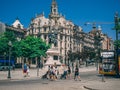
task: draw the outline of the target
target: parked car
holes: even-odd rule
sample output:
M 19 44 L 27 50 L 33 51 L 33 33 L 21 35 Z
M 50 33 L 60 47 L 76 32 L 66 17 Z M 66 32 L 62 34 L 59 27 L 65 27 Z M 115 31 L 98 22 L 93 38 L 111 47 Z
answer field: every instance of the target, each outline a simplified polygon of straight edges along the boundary
M 0 65 L 0 71 L 4 71 L 9 70 L 9 65 Z M 10 67 L 11 71 L 13 68 L 13 66 L 11 64 Z

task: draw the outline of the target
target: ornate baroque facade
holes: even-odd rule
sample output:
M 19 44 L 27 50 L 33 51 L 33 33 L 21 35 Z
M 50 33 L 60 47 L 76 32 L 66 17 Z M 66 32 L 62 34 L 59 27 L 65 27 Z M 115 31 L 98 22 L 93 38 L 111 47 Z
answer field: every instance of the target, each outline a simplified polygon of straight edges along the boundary
M 82 28 L 76 25 L 72 22 L 68 20 L 64 19 L 66 18 L 60 14 L 59 15 L 58 8 L 56 0 L 52 0 L 51 8 L 49 16 L 49 18 L 46 18 L 44 15 L 44 14 L 37 15 L 36 17 L 32 19 L 30 25 L 28 29 L 27 35 L 33 35 L 37 37 L 39 37 L 41 38 L 49 44 L 53 43 L 54 40 L 54 45 L 52 45 L 52 49 L 57 50 L 59 53 L 58 58 L 61 62 L 67 64 L 65 63 L 69 63 L 68 58 L 68 52 L 70 51 L 75 52 L 79 51 L 80 53 L 82 50 L 83 41 L 87 41 L 83 44 L 87 46 L 87 47 L 94 48 L 94 41 L 92 37 L 88 35 L 85 35 L 88 33 L 84 33 L 82 30 Z M 54 34 L 54 38 L 52 38 L 52 34 Z M 83 37 L 84 35 L 84 39 Z
M 26 33 L 26 31 L 23 27 L 23 26 L 18 19 L 11 25 L 13 26 L 5 25 L 5 24 L 0 22 L 0 33 L 2 32 L 9 31 L 13 31 L 19 40 L 27 35 L 33 35 L 36 37 L 42 38 L 47 44 L 51 44 L 52 45 L 51 49 L 55 52 L 50 52 L 54 55 L 53 58 L 54 60 L 58 60 L 63 63 L 68 64 L 69 64 L 69 59 L 70 59 L 69 55 L 71 55 L 70 52 L 72 53 L 81 52 L 85 49 L 89 49 L 90 50 L 95 51 L 96 48 L 95 43 L 96 43 L 95 39 L 95 37 L 98 33 L 102 39 L 100 43 L 101 49 L 106 50 L 114 50 L 113 45 L 113 40 L 107 36 L 108 35 L 102 33 L 102 31 L 100 27 L 98 27 L 98 29 L 95 27 L 93 27 L 93 30 L 92 30 L 88 33 L 83 32 L 81 27 L 77 25 L 75 25 L 72 21 L 68 20 L 58 12 L 58 8 L 56 0 L 52 0 L 52 2 L 49 16 L 47 19 L 44 15 L 44 13 L 40 14 L 41 15 L 36 15 L 36 17 L 32 19 Z M 20 60 L 20 64 L 21 63 L 21 59 L 16 61 L 19 63 Z

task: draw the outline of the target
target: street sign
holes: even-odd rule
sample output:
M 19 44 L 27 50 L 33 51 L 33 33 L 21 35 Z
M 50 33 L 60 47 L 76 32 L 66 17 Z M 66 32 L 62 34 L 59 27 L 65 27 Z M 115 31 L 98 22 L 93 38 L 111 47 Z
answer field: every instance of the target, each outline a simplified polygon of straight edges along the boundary
M 114 52 L 112 51 L 104 51 L 106 52 L 101 52 L 101 57 L 104 58 L 113 58 L 114 56 Z

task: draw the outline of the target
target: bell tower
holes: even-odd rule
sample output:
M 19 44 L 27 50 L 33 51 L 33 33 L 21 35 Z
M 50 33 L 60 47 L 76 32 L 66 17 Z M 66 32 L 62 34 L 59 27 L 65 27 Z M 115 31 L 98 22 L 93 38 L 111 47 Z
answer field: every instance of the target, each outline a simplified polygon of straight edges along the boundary
M 57 20 L 60 16 L 58 12 L 58 8 L 56 0 L 52 0 L 51 9 L 49 17 L 51 19 Z
M 52 0 L 51 10 L 51 14 L 58 15 L 58 7 L 56 1 L 57 0 Z

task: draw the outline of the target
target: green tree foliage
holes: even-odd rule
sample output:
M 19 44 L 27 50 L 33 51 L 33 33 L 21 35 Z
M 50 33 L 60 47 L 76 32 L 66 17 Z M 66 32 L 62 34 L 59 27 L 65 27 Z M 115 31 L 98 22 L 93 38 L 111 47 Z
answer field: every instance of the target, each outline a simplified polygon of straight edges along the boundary
M 4 34 L 3 32 L 0 36 L 0 54 L 3 55 L 4 53 L 8 54 L 9 49 L 8 51 L 9 48 L 8 43 L 10 40 L 13 44 L 16 40 L 15 36 L 13 32 L 5 32 Z
M 17 40 L 13 32 L 6 32 L 0 35 L 0 55 L 9 54 L 9 47 L 8 42 L 11 41 L 12 43 L 12 49 L 11 53 L 12 51 L 12 56 L 17 57 L 21 57 L 32 58 L 39 57 L 42 56 L 40 55 L 45 56 L 45 54 L 48 49 L 49 47 L 50 49 L 50 45 L 47 45 L 42 39 L 35 37 L 31 36 L 27 36 L 27 37 L 19 41 Z
M 116 30 L 116 33 L 119 34 L 120 32 L 120 18 L 118 17 L 117 17 L 115 22 L 115 26 L 114 26 L 113 30 Z M 116 47 L 120 48 L 120 40 L 116 40 L 114 42 L 115 49 Z M 115 38 L 117 39 L 119 37 Z
M 114 43 L 115 49 L 116 47 L 117 45 L 119 49 L 120 47 L 120 40 L 115 40 Z
M 20 56 L 30 58 L 40 57 L 41 55 L 44 56 L 45 56 L 46 51 L 47 51 L 50 46 L 48 45 L 43 41 L 42 40 L 42 39 L 35 37 L 31 36 L 27 36 L 26 38 L 18 42 L 16 42 L 14 48 L 15 46 L 15 52 L 18 57 L 22 57 Z

